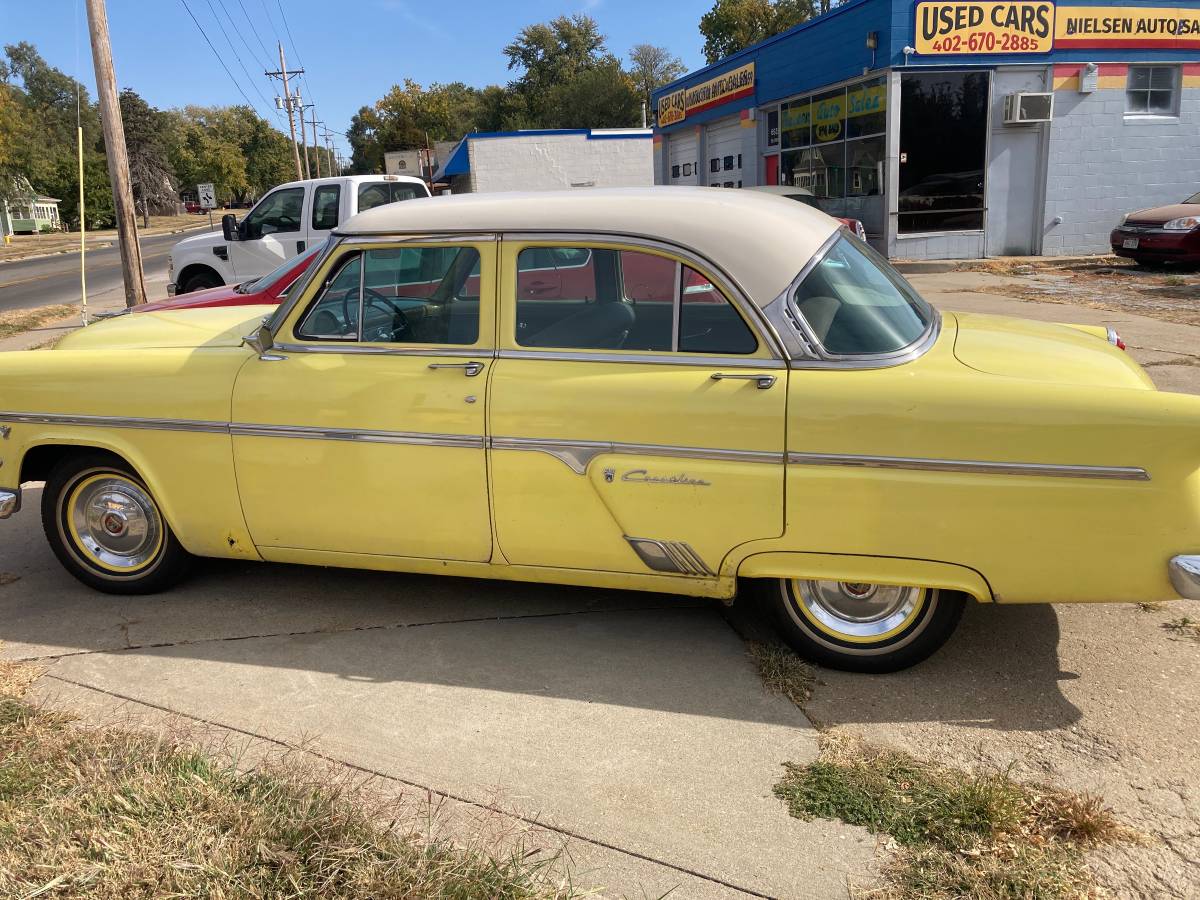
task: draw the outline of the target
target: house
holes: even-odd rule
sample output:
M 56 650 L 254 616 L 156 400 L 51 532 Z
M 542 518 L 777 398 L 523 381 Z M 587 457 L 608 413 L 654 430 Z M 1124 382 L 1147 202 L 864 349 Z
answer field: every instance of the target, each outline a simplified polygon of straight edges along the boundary
M 62 225 L 58 209 L 59 199 L 37 196 L 27 201 L 0 201 L 0 234 L 34 234 L 44 230 L 62 230 Z

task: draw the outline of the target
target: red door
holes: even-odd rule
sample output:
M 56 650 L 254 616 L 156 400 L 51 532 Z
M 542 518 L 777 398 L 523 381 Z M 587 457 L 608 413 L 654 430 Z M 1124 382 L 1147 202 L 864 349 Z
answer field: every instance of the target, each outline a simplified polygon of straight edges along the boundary
M 765 165 L 764 184 L 769 185 L 775 185 L 779 184 L 779 155 L 770 155 L 765 158 Z

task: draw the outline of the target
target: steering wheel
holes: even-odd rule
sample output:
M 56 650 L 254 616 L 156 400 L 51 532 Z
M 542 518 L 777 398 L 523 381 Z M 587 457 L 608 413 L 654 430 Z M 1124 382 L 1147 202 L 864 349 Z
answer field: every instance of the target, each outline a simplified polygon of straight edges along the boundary
M 375 339 L 395 342 L 399 340 L 401 336 L 410 330 L 410 323 L 394 298 L 390 298 L 371 288 L 364 287 L 364 306 L 363 315 L 365 321 L 367 308 L 377 307 L 392 318 L 392 326 L 390 332 L 383 328 L 378 329 Z M 371 340 L 367 336 L 364 329 L 364 340 Z
M 279 226 L 277 230 L 282 231 L 293 231 L 298 230 L 299 224 L 295 218 L 287 215 L 279 215 L 275 218 Z

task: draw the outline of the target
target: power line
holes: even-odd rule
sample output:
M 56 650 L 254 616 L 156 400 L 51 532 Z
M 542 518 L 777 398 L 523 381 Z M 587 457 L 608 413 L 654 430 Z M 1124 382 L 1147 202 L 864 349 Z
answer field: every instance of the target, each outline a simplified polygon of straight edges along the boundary
M 259 96 L 266 108 L 271 109 L 271 102 L 264 96 L 242 61 L 240 56 L 224 27 L 212 4 L 212 0 L 206 0 L 209 7 L 219 28 L 224 36 L 239 66 L 246 76 L 248 81 Z
M 258 114 L 253 102 L 249 98 L 242 89 L 238 81 L 232 74 L 210 40 L 188 5 L 186 0 L 179 0 L 194 23 L 217 60 L 250 108 Z
M 225 4 L 224 0 L 218 0 L 218 3 L 231 27 L 247 51 L 249 58 L 251 58 L 256 66 L 259 64 L 259 60 L 254 60 L 254 52 L 245 38 L 244 31 L 234 21 Z
M 269 60 L 273 57 L 263 41 L 253 20 L 250 16 L 242 0 L 237 1 L 251 28 L 257 40 L 265 55 L 265 58 Z

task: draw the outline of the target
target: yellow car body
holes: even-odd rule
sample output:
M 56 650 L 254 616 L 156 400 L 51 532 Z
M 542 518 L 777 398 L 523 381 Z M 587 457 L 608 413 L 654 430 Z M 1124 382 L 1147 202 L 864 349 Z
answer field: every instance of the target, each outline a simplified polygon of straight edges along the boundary
M 1190 566 L 1200 552 L 1200 398 L 1156 391 L 1146 374 L 1099 329 L 942 313 L 916 345 L 885 360 L 830 359 L 811 352 L 787 305 L 789 291 L 837 236 L 837 224 L 810 209 L 770 197 L 726 198 L 727 191 L 670 189 L 513 197 L 502 214 L 493 199 L 433 198 L 382 208 L 350 220 L 283 308 L 229 307 L 122 316 L 70 335 L 52 351 L 0 355 L 0 486 L 15 509 L 23 482 L 42 480 L 67 456 L 85 447 L 107 451 L 129 464 L 159 503 L 163 518 L 184 549 L 194 555 L 636 589 L 730 599 L 742 578 L 870 583 L 960 592 L 986 603 L 1153 601 L 1200 594 Z M 721 290 L 758 338 L 756 350 L 741 355 L 532 349 L 518 335 L 519 254 L 530 248 L 582 248 L 645 253 L 689 269 Z M 443 346 L 298 338 L 299 323 L 349 255 L 368 247 L 388 252 L 450 245 L 477 252 L 478 330 L 475 342 Z M 752 230 L 758 220 L 793 228 L 786 245 Z M 733 221 L 673 225 L 672 203 L 680 220 L 719 214 Z M 269 315 L 266 343 L 242 342 Z M 701 240 L 704 226 L 742 232 Z M 612 227 L 622 209 L 632 225 Z

